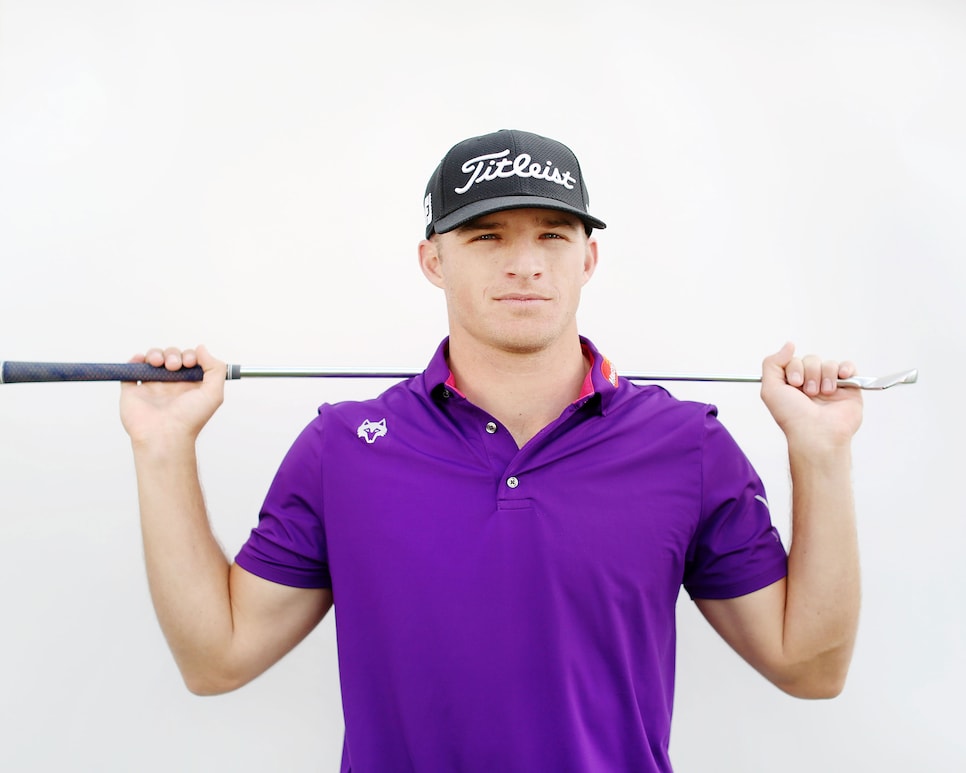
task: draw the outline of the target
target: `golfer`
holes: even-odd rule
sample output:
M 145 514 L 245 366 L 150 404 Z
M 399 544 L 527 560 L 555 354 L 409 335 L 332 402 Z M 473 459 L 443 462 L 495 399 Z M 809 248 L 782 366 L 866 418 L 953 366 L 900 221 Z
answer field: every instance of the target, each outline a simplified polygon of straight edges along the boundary
M 709 405 L 678 401 L 660 387 L 631 384 L 592 342 L 578 334 L 576 315 L 582 287 L 594 276 L 599 250 L 591 232 L 606 225 L 590 213 L 584 177 L 572 151 L 555 141 L 523 131 L 502 131 L 459 142 L 445 155 L 425 191 L 426 231 L 418 249 L 422 273 L 445 294 L 449 331 L 422 374 L 397 384 L 375 399 L 323 406 L 294 443 L 276 474 L 249 539 L 230 563 L 210 531 L 197 471 L 196 437 L 223 400 L 226 367 L 206 350 L 153 349 L 134 359 L 173 369 L 199 364 L 206 373 L 201 384 L 125 384 L 120 407 L 135 457 L 148 579 L 160 624 L 189 689 L 202 695 L 230 691 L 252 680 L 291 650 L 334 606 L 345 725 L 342 771 L 358 773 L 541 771 L 671 771 L 668 751 L 674 681 L 676 600 L 683 586 L 713 627 L 755 669 L 792 696 L 833 697 L 843 688 L 857 627 L 859 575 L 850 474 L 850 442 L 862 419 L 860 391 L 836 388 L 836 378 L 855 375 L 853 364 L 796 356 L 790 344 L 763 360 L 761 397 L 787 438 L 792 483 L 793 537 L 787 554 L 771 521 L 766 493 L 757 475 Z

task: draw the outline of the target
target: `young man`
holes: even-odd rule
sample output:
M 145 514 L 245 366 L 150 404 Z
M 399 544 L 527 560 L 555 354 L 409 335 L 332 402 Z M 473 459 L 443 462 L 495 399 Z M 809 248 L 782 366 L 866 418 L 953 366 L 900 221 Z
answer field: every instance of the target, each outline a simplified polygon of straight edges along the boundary
M 206 373 L 202 384 L 125 384 L 121 412 L 135 453 L 148 575 L 159 620 L 189 688 L 201 694 L 231 690 L 253 679 L 297 644 L 335 604 L 346 731 L 343 771 L 666 771 L 674 676 L 674 608 L 682 583 L 715 629 L 755 668 L 782 689 L 801 697 L 828 697 L 840 692 L 851 655 L 858 615 L 859 577 L 850 478 L 850 441 L 861 420 L 861 393 L 836 387 L 836 378 L 854 375 L 852 364 L 795 357 L 790 344 L 763 362 L 762 398 L 787 437 L 793 486 L 793 535 L 788 557 L 771 524 L 761 481 L 716 418 L 714 407 L 676 401 L 659 387 L 629 384 L 576 326 L 580 290 L 593 274 L 599 256 L 584 181 L 574 154 L 560 143 L 521 131 L 504 131 L 460 142 L 444 157 L 426 189 L 426 238 L 419 245 L 420 268 L 446 296 L 450 332 L 423 373 L 368 401 L 326 405 L 298 438 L 278 471 L 250 539 L 230 564 L 210 532 L 196 470 L 195 437 L 222 401 L 226 367 L 205 350 L 151 350 L 141 359 L 173 369 L 200 364 Z

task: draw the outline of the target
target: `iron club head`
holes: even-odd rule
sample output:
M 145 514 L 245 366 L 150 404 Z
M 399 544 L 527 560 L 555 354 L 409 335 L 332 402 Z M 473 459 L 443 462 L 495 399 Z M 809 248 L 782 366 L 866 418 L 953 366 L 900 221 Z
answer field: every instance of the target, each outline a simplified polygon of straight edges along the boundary
M 918 380 L 918 369 L 913 369 L 879 377 L 865 376 L 856 376 L 846 379 L 838 379 L 838 386 L 852 386 L 867 390 L 883 390 L 901 384 L 912 384 Z

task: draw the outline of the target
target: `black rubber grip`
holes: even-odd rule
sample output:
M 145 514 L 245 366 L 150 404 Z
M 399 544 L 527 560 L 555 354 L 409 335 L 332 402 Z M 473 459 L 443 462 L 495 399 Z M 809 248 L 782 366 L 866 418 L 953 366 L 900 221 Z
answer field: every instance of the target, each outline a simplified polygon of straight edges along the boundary
M 144 381 L 178 382 L 185 381 L 195 382 L 203 379 L 203 369 L 199 366 L 172 371 L 144 363 L 104 364 L 96 363 L 56 363 L 7 361 L 3 363 L 0 372 L 0 384 L 15 383 L 82 381 L 120 381 L 125 382 Z

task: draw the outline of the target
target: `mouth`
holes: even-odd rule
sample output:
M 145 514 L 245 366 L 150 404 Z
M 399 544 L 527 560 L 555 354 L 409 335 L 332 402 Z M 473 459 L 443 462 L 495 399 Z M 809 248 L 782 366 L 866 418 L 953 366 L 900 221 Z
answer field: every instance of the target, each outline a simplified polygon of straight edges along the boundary
M 549 301 L 550 299 L 544 296 L 534 294 L 518 293 L 510 293 L 494 297 L 495 300 L 502 303 L 517 304 L 532 304 Z

